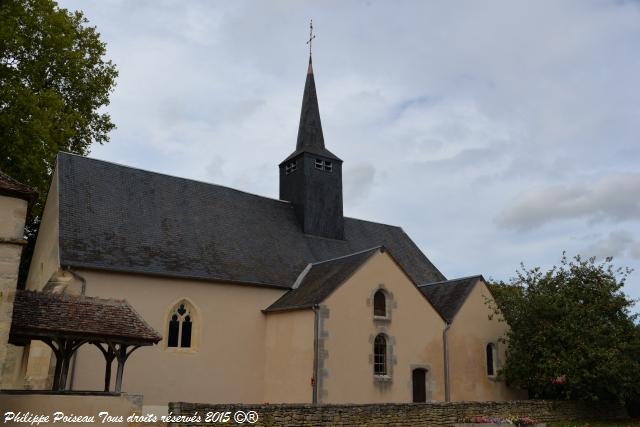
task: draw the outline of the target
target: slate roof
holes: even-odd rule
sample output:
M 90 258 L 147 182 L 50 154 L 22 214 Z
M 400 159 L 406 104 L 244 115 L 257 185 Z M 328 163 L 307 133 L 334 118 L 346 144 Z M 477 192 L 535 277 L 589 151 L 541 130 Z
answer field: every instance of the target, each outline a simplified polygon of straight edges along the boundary
M 480 280 L 484 280 L 480 274 L 476 276 L 472 276 L 444 281 L 418 286 L 419 290 L 424 294 L 434 307 L 448 323 L 452 322 L 455 316 L 463 304 L 474 285 Z
M 35 200 L 37 193 L 32 189 L 7 175 L 0 171 L 0 195 L 3 195 L 23 199 L 29 202 L 33 202 Z
M 446 279 L 401 228 L 352 218 L 345 218 L 345 240 L 335 240 L 303 234 L 292 205 L 288 202 L 263 197 L 216 185 L 164 175 L 70 154 L 59 153 L 57 165 L 59 196 L 59 245 L 61 266 L 98 269 L 156 275 L 290 288 L 302 270 L 310 263 L 335 258 L 378 246 L 385 246 L 415 283 L 429 283 Z
M 344 282 L 364 263 L 377 252 L 381 251 L 382 247 L 378 247 L 342 257 L 311 264 L 306 267 L 299 277 L 295 288 L 287 292 L 264 311 L 268 312 L 310 308 L 323 301 Z
M 11 335 L 24 337 L 60 335 L 84 338 L 112 339 L 122 341 L 131 341 L 137 344 L 153 344 L 161 340 L 161 336 L 142 319 L 138 313 L 125 301 L 63 294 L 18 290 L 15 296 L 11 329 Z

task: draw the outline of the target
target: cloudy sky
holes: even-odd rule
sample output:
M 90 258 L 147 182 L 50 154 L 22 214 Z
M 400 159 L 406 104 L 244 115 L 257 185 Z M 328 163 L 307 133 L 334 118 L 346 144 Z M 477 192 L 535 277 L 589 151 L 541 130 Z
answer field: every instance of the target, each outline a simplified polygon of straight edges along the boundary
M 344 161 L 345 213 L 349 216 L 402 226 L 448 278 L 480 273 L 500 280 L 511 277 L 520 263 L 548 268 L 558 261 L 562 253 L 613 257 L 616 265 L 636 268 L 625 289 L 632 297 L 640 299 L 640 2 L 630 1 L 444 1 L 360 2 L 240 1 L 61 1 L 62 7 L 82 9 L 108 45 L 108 54 L 121 73 L 108 110 L 117 127 L 107 145 L 94 147 L 90 156 L 158 172 L 206 181 L 276 198 L 278 193 L 277 164 L 294 149 L 306 69 L 309 18 L 315 22 L 314 67 L 326 145 Z

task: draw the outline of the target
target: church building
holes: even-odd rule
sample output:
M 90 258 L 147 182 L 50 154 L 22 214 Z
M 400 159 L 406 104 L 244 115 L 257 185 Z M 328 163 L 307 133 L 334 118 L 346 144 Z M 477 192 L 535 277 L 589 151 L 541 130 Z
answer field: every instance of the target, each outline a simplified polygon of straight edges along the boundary
M 279 164 L 280 199 L 260 196 L 222 186 L 175 177 L 65 153 L 58 156 L 27 281 L 28 290 L 124 300 L 161 338 L 158 344 L 140 348 L 126 365 L 122 390 L 143 395 L 146 407 L 164 407 L 171 401 L 222 403 L 355 403 L 479 400 L 507 400 L 522 397 L 522 392 L 510 389 L 497 375 L 506 351 L 500 340 L 508 327 L 494 316 L 486 302 L 492 297 L 481 275 L 448 280 L 400 227 L 343 216 L 342 160 L 328 149 L 323 136 L 311 58 L 306 76 L 297 141 L 294 151 Z M 47 346 L 35 340 L 20 349 L 21 375 L 13 376 L 15 388 L 50 388 L 55 358 Z M 83 345 L 70 362 L 66 389 L 101 391 L 105 385 L 104 356 L 96 346 Z

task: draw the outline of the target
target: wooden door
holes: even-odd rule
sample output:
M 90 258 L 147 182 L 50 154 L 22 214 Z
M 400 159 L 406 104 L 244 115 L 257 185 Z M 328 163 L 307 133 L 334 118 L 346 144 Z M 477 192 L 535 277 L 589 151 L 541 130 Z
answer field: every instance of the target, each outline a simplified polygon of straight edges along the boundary
M 413 402 L 416 403 L 422 402 L 426 402 L 426 369 L 418 368 L 413 370 L 412 374 L 413 390 Z

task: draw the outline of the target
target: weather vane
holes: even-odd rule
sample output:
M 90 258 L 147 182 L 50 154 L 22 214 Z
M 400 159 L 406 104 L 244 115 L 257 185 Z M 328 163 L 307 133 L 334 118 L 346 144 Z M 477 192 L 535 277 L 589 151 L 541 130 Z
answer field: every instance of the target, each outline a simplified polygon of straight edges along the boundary
M 313 35 L 313 27 L 312 20 L 310 20 L 310 37 L 307 43 L 309 46 L 309 50 L 310 56 L 311 58 L 312 50 L 312 40 L 315 39 L 315 35 Z

